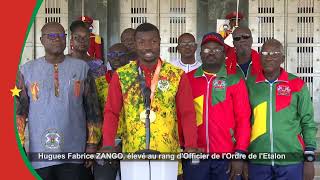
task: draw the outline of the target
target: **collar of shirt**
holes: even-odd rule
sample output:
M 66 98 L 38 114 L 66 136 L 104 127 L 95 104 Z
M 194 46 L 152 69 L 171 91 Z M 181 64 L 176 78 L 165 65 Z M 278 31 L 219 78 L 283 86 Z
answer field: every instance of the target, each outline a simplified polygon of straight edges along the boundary
M 146 66 L 140 63 L 139 64 L 139 65 L 141 68 L 144 74 L 145 78 L 146 86 L 149 87 L 151 86 L 152 73 L 154 72 L 157 66 L 157 63 L 156 63 L 150 68 L 149 68 Z
M 156 67 L 157 67 L 157 63 L 156 63 L 150 68 L 140 63 L 139 64 L 139 65 L 143 71 L 145 75 L 148 74 L 150 74 L 155 71 Z
M 246 67 L 248 67 L 252 61 L 250 58 L 249 61 L 243 64 L 238 64 L 241 68 Z
M 112 78 L 112 75 L 113 71 L 112 70 L 108 70 L 106 73 L 105 78 L 106 76 L 106 80 L 109 84 Z
M 205 76 L 209 77 L 210 79 L 212 76 L 216 76 L 216 74 L 215 73 L 211 73 L 209 72 L 203 71 Z
M 225 65 L 222 65 L 220 69 L 215 75 L 217 77 L 226 78 L 227 76 L 227 71 Z M 202 68 L 202 64 L 198 69 L 197 67 L 196 73 L 195 71 L 194 77 L 197 78 L 201 77 L 206 74 Z
M 251 62 L 251 58 L 249 61 L 243 64 L 238 64 L 240 68 L 241 68 L 245 75 L 246 76 L 247 76 L 249 68 L 250 65 L 252 61 Z
M 188 65 L 192 67 L 197 65 L 198 63 L 198 62 L 196 59 L 195 62 L 192 64 L 187 64 L 183 63 L 181 59 L 178 60 L 178 61 L 180 65 L 184 66 L 188 66 Z
M 283 82 L 287 83 L 289 82 L 288 79 L 288 73 L 282 68 L 280 68 L 280 72 L 279 77 L 273 82 Z M 266 82 L 267 80 L 264 75 L 262 70 L 257 76 L 256 79 L 256 83 Z

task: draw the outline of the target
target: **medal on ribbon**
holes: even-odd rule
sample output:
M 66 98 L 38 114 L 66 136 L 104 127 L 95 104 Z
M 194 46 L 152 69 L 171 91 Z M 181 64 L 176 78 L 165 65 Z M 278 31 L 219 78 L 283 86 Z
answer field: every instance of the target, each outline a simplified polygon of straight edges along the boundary
M 161 60 L 159 59 L 158 58 L 157 66 L 155 70 L 153 78 L 151 79 L 150 92 L 151 90 L 150 97 L 150 108 L 153 106 L 151 105 L 154 98 L 154 96 L 157 86 L 159 86 L 159 76 L 162 64 Z M 150 118 L 150 123 L 154 122 L 156 119 L 156 113 L 150 109 L 149 120 Z M 140 113 L 140 120 L 145 123 L 146 121 L 146 110 L 145 110 Z M 169 82 L 166 80 L 164 80 L 163 85 L 164 87 L 162 88 L 167 89 L 169 86 Z M 139 76 L 142 77 L 142 72 L 140 68 L 138 68 Z
M 149 119 L 150 117 L 150 123 L 153 123 L 156 119 L 156 113 L 154 111 L 150 110 Z M 146 120 L 146 110 L 145 110 L 141 112 L 140 115 L 140 122 L 141 120 L 144 124 Z

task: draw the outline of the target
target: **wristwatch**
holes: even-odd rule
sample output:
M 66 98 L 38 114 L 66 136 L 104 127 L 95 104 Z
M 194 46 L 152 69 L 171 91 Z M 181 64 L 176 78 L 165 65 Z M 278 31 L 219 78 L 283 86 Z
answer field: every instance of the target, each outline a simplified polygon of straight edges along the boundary
M 307 162 L 314 162 L 315 160 L 315 155 L 314 151 L 305 151 L 304 154 L 304 160 Z

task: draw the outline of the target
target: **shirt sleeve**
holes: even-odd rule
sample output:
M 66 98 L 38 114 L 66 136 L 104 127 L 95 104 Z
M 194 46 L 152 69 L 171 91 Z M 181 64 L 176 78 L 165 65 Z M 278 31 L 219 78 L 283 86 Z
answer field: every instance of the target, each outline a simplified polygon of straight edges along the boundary
M 302 128 L 302 132 L 303 138 L 306 148 L 307 149 L 311 149 L 315 150 L 316 148 L 316 138 L 317 128 L 314 119 L 314 113 L 313 106 L 310 95 L 309 91 L 306 85 L 305 84 L 299 93 L 298 108 L 298 113 L 301 119 L 300 123 Z
M 16 107 L 16 116 L 17 126 L 19 137 L 20 140 L 22 145 L 24 145 L 25 139 L 25 134 L 24 136 L 26 124 L 26 118 L 28 117 L 29 107 L 29 99 L 27 91 L 27 87 L 26 87 L 23 75 L 19 70 L 17 75 L 18 79 L 17 78 L 16 84 L 17 88 L 21 90 L 20 95 L 15 97 Z
M 104 111 L 103 135 L 103 146 L 114 146 L 115 142 L 115 138 L 117 131 L 119 122 L 119 118 L 120 114 L 123 104 L 123 100 L 120 83 L 118 73 L 115 72 L 112 77 L 109 87 L 107 100 Z
M 197 146 L 197 134 L 196 117 L 196 113 L 194 107 L 191 86 L 188 79 L 186 74 L 184 72 L 180 80 L 178 90 L 176 96 L 176 105 L 178 121 L 182 129 L 181 130 L 183 134 L 184 145 L 187 149 L 189 147 L 196 148 Z
M 91 73 L 91 71 L 88 71 L 88 75 L 84 82 L 84 96 L 83 94 L 84 102 L 84 108 L 86 113 L 87 123 L 88 134 L 87 139 L 87 143 L 90 144 L 98 144 L 100 140 L 102 132 L 101 133 L 102 120 L 102 116 L 99 104 L 96 86 L 95 81 Z
M 104 107 L 106 99 L 107 91 L 107 87 L 108 83 L 106 77 L 106 73 L 107 75 L 105 68 L 104 70 L 105 66 L 103 65 L 99 67 L 100 71 L 105 72 L 104 74 L 99 76 L 95 78 L 95 83 L 96 85 L 98 98 L 100 107 L 101 113 L 104 111 Z
M 236 123 L 234 135 L 236 142 L 235 150 L 243 152 L 247 152 L 248 147 L 249 147 L 251 131 L 250 119 L 251 115 L 251 108 L 250 106 L 248 94 L 245 82 L 243 79 L 240 79 L 239 83 L 237 84 L 237 88 L 233 89 L 235 90 L 232 95 L 233 99 L 233 105 L 235 121 Z

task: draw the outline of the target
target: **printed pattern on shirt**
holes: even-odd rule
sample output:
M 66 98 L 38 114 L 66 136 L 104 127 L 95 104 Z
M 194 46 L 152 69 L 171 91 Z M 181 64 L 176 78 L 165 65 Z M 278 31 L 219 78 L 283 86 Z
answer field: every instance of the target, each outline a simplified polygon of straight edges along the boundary
M 168 81 L 170 85 L 166 91 L 162 91 L 157 86 L 154 99 L 151 108 L 156 114 L 156 120 L 151 125 L 151 130 L 152 132 L 150 142 L 150 149 L 156 150 L 162 152 L 179 152 L 179 145 L 177 127 L 175 100 L 175 96 L 177 92 L 181 76 L 183 71 L 167 63 L 163 63 L 160 73 L 159 79 Z M 123 148 L 124 152 L 135 152 L 146 148 L 145 125 L 140 119 L 140 114 L 144 109 L 143 100 L 139 84 L 137 81 L 137 66 L 136 62 L 132 62 L 123 68 L 118 69 L 119 78 L 123 96 L 123 106 L 125 114 L 125 121 L 124 121 L 127 134 L 123 140 Z

